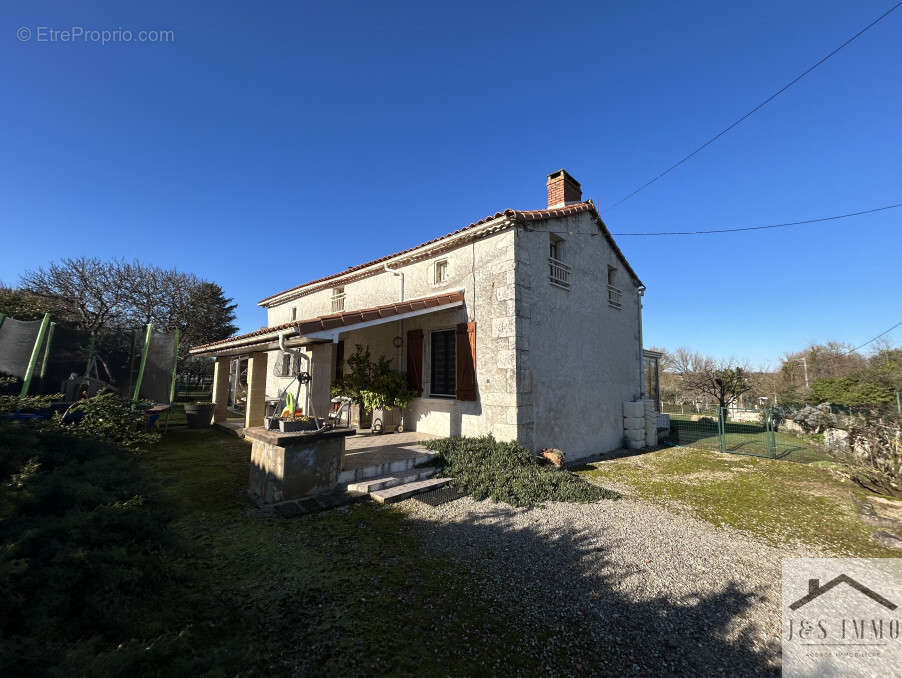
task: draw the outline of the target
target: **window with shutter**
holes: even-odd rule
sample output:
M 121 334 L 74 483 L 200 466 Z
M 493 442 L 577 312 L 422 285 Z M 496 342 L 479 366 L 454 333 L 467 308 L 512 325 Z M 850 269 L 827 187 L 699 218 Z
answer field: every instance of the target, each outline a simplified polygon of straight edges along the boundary
M 337 344 L 335 354 L 335 380 L 337 381 L 343 378 L 344 354 L 344 341 L 339 341 Z
M 407 377 L 409 387 L 416 393 L 417 397 L 422 396 L 423 386 L 423 331 L 418 329 L 407 331 Z
M 456 397 L 456 359 L 455 330 L 444 330 L 430 332 L 430 395 L 442 397 Z
M 456 337 L 456 396 L 458 400 L 467 401 L 476 400 L 476 322 L 470 323 L 461 323 L 457 326 Z

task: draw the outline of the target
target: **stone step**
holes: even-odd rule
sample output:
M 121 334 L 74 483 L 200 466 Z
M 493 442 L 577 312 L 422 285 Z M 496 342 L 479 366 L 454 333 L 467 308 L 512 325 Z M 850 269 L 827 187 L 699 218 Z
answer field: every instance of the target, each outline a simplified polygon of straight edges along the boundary
M 393 503 L 401 501 L 410 497 L 416 494 L 439 488 L 451 482 L 452 478 L 442 477 L 444 478 L 430 478 L 370 492 L 370 497 L 380 503 Z
M 434 467 L 425 467 L 420 469 L 411 469 L 411 471 L 391 476 L 365 480 L 348 484 L 347 489 L 350 492 L 368 494 L 375 491 L 404 484 L 426 479 L 434 475 L 438 469 Z
M 402 459 L 389 460 L 372 464 L 357 466 L 353 468 L 347 468 L 341 471 L 338 481 L 341 484 L 349 484 L 371 479 L 393 476 L 407 472 L 414 468 L 433 461 L 438 455 L 434 453 L 422 453 Z

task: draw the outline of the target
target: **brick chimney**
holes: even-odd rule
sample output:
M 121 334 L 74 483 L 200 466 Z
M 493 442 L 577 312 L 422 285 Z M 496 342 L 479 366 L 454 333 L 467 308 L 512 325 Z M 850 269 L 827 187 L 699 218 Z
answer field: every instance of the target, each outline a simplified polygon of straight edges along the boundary
M 561 169 L 548 175 L 547 182 L 547 208 L 554 208 L 577 203 L 582 201 L 580 184 L 564 170 Z

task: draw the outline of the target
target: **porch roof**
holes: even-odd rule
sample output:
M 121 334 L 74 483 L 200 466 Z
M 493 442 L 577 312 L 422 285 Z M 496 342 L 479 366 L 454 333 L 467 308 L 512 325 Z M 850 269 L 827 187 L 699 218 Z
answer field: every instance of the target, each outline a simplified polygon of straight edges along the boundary
M 293 346 L 336 341 L 340 332 L 453 308 L 463 305 L 464 293 L 461 289 L 436 295 L 362 309 L 297 320 L 271 327 L 265 327 L 248 333 L 193 347 L 188 352 L 193 356 L 233 355 L 255 351 L 277 350 L 279 336 L 284 334 L 286 345 Z

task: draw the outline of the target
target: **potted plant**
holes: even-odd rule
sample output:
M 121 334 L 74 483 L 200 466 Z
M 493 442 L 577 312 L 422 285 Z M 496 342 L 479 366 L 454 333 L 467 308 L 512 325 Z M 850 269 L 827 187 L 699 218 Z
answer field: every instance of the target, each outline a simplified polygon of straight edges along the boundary
M 380 357 L 375 363 L 371 361 L 369 348 L 357 345 L 355 352 L 348 360 L 349 372 L 332 387 L 332 395 L 347 397 L 358 406 L 360 413 L 360 426 L 364 427 L 364 419 L 368 414 L 372 413 L 373 432 L 382 432 L 375 430 L 379 423 L 384 421 L 384 412 L 396 407 L 405 408 L 416 394 L 408 387 L 406 375 L 392 369 L 390 361 L 384 357 Z
M 211 402 L 197 402 L 193 403 L 185 403 L 184 408 L 188 428 L 196 429 L 205 428 L 211 426 L 213 412 L 215 405 Z

